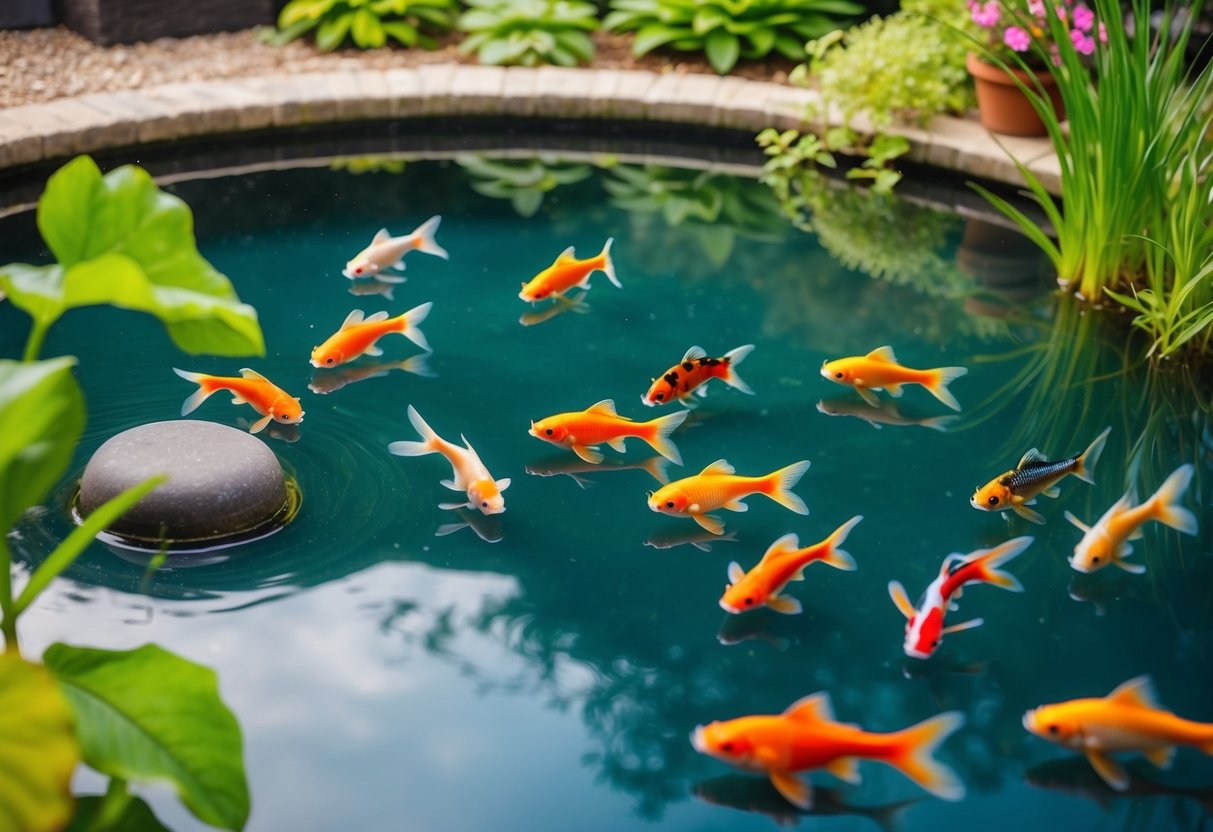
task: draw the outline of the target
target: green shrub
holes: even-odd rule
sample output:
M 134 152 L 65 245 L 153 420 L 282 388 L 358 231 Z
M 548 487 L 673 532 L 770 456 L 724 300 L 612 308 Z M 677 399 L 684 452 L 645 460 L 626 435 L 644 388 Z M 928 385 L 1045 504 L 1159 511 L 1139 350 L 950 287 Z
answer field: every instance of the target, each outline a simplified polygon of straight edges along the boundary
M 495 65 L 514 65 L 533 66 L 544 63 L 571 66 L 590 61 L 594 53 L 594 46 L 587 33 L 596 30 L 599 25 L 595 7 L 589 3 L 572 0 L 466 0 L 470 9 L 459 18 L 458 28 L 471 34 L 459 45 L 462 52 L 476 52 L 481 63 Z
M 804 58 L 804 41 L 822 36 L 838 27 L 838 18 L 855 15 L 862 11 L 862 6 L 849 0 L 612 0 L 612 11 L 604 21 L 604 28 L 619 32 L 636 31 L 633 53 L 639 57 L 658 47 L 668 46 L 683 51 L 702 51 L 719 74 L 728 74 L 739 58 L 762 59 L 774 50 L 793 60 Z
M 409 47 L 416 46 L 432 49 L 437 45 L 432 35 L 448 32 L 453 28 L 458 7 L 458 0 L 291 0 L 281 11 L 278 21 L 279 31 L 268 40 L 277 43 L 285 43 L 315 29 L 317 46 L 326 52 L 338 48 L 349 38 L 360 48 L 383 47 L 389 38 Z

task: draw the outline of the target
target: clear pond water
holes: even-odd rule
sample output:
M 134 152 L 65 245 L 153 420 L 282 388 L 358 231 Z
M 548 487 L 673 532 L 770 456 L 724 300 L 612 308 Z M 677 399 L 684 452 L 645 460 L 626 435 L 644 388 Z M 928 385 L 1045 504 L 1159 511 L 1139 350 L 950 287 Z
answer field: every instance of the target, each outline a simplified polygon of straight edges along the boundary
M 74 470 L 110 435 L 145 422 L 174 418 L 191 389 L 171 367 L 226 375 L 249 365 L 303 399 L 306 416 L 296 435 L 276 426 L 262 435 L 303 489 L 298 520 L 272 538 L 151 572 L 139 558 L 95 544 L 20 623 L 30 656 L 54 641 L 123 649 L 153 641 L 213 668 L 244 733 L 253 805 L 249 829 L 763 830 L 782 820 L 815 829 L 1200 829 L 1209 827 L 1213 761 L 1184 749 L 1169 773 L 1137 760 L 1129 797 L 1112 795 L 1081 760 L 1023 731 L 1020 714 L 1043 702 L 1105 693 L 1133 675 L 1152 674 L 1165 705 L 1183 715 L 1213 722 L 1209 476 L 1213 447 L 1207 416 L 1184 393 L 1124 367 L 1115 341 L 1079 311 L 1040 295 L 1039 265 L 1011 243 L 989 249 L 960 218 L 839 190 L 803 231 L 792 227 L 755 182 L 670 169 L 552 164 L 564 183 L 544 194 L 492 183 L 481 168 L 446 161 L 274 171 L 180 183 L 169 188 L 194 207 L 201 250 L 260 312 L 269 354 L 246 360 L 183 356 L 151 319 L 112 309 L 73 310 L 52 330 L 43 355 L 76 354 L 90 417 Z M 806 518 L 754 496 L 746 514 L 723 513 L 730 539 L 677 544 L 699 528 L 647 510 L 649 450 L 638 442 L 597 471 L 526 434 L 530 420 L 613 397 L 624 415 L 653 418 L 640 394 L 693 343 L 717 355 L 746 342 L 757 346 L 739 370 L 756 396 L 714 387 L 675 438 L 690 474 L 723 456 L 744 473 L 764 473 L 805 457 L 813 464 L 796 490 L 812 509 Z M 886 766 L 864 762 L 859 787 L 816 773 L 818 808 L 802 818 L 765 784 L 693 751 L 688 736 L 698 722 L 780 711 L 797 697 L 828 690 L 840 719 L 887 731 L 957 708 L 968 722 L 939 752 L 969 788 L 964 802 L 940 802 Z M 903 620 L 885 591 L 891 578 L 920 593 L 947 554 L 985 547 L 1024 533 L 1037 542 L 1011 566 L 1026 592 L 971 588 L 955 620 L 983 616 L 984 627 L 950 636 L 929 662 L 902 654 Z M 1061 511 L 1094 520 L 1133 482 L 1147 492 L 1183 461 L 1199 469 L 1187 501 L 1203 522 L 1196 539 L 1151 526 L 1137 551 L 1149 572 L 1078 575 L 1065 562 L 1079 536 Z M 855 513 L 866 517 L 847 541 L 857 572 L 815 566 L 790 591 L 806 608 L 798 617 L 763 611 L 730 618 L 717 605 L 730 560 L 750 568 L 773 540 L 790 531 L 816 542 Z M 431 378 L 393 367 L 381 374 L 315 375 L 308 354 L 353 308 L 398 313 L 428 300 Z M 821 362 L 885 344 L 908 366 L 967 365 L 971 372 L 951 387 L 965 409 L 945 432 L 913 424 L 948 411 L 919 388 L 865 422 L 859 397 L 818 377 Z M 1107 424 L 1114 428 L 1092 486 L 1068 478 L 1043 527 L 971 509 L 968 495 L 1036 445 L 1052 458 L 1080 451 Z M 489 519 L 437 509 L 449 469 L 438 457 L 394 458 L 387 443 L 415 437 L 404 415 L 409 403 L 449 439 L 465 433 L 496 477 L 512 477 L 505 514 Z M 394 295 L 354 295 L 339 269 L 382 225 L 403 234 L 437 212 L 450 262 L 414 254 Z M 588 257 L 611 236 L 622 291 L 595 276 L 586 314 L 546 315 L 517 300 L 518 287 L 571 245 Z M 11 541 L 24 568 L 37 563 L 67 530 L 68 481 L 44 514 L 27 519 Z M 0 259 L 45 262 L 30 213 L 0 221 Z M 0 355 L 19 356 L 28 324 L 13 308 L 0 304 Z M 171 829 L 201 828 L 165 789 L 142 792 Z M 256 416 L 215 395 L 193 417 L 241 426 Z M 405 338 L 385 338 L 383 363 L 418 354 Z M 76 790 L 95 793 L 102 782 L 84 773 Z M 1001 304 L 1037 298 L 1015 317 Z

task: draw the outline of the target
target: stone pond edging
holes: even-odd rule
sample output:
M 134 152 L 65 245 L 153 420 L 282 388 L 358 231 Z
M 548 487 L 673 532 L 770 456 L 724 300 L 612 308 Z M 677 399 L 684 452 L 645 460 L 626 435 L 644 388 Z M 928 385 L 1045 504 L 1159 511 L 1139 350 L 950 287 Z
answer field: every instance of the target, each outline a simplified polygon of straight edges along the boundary
M 420 117 L 495 116 L 658 121 L 756 132 L 766 127 L 804 128 L 806 107 L 819 101 L 816 91 L 738 78 L 632 70 L 499 67 L 450 64 L 380 70 L 359 69 L 165 84 L 136 91 L 96 93 L 0 110 L 0 170 L 101 151 L 203 136 L 358 121 Z M 1055 193 L 1059 187 L 1057 162 L 1048 139 L 996 138 L 974 121 L 937 116 L 927 130 L 909 127 L 886 130 L 906 136 L 911 142 L 910 160 L 1014 186 L 1023 183 L 1011 155 L 1020 160 Z

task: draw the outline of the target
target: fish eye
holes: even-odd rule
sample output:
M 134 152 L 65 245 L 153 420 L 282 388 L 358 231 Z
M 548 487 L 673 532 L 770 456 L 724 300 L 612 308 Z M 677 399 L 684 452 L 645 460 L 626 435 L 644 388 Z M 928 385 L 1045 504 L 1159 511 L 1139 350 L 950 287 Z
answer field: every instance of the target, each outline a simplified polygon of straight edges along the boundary
M 1057 735 L 1059 732 L 1059 726 L 1055 725 L 1050 725 L 1046 728 L 1050 734 Z
M 842 379 L 843 377 L 843 373 L 841 372 L 836 372 L 834 376 L 838 379 Z
M 656 395 L 656 399 L 659 400 L 663 400 L 664 398 L 664 393 L 659 393 L 657 394 Z
M 752 606 L 753 602 L 753 598 L 752 597 L 748 597 L 744 599 L 744 603 L 748 606 Z
M 734 747 L 731 742 L 726 742 L 721 745 L 721 750 L 727 753 L 731 753 Z
M 325 363 L 329 365 L 333 364 L 334 359 L 330 357 L 326 359 Z
M 1092 562 L 1096 564 L 1100 562 L 1100 557 L 1096 556 L 1092 558 Z
M 666 504 L 667 508 L 673 509 L 675 507 L 675 503 L 672 501 L 668 501 Z
M 545 430 L 546 435 L 551 436 L 553 435 L 553 430 L 549 428 Z
M 488 501 L 482 501 L 481 506 L 487 508 L 489 505 Z
M 988 504 L 995 507 L 999 502 L 999 498 L 996 496 L 992 496 L 988 498 Z

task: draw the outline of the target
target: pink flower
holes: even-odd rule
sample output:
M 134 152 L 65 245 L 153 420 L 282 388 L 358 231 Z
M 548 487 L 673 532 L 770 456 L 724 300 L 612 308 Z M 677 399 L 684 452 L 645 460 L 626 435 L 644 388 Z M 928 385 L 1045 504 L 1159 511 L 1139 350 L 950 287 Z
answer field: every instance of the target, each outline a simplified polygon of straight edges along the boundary
M 1028 0 L 1027 5 L 1031 14 L 1037 18 L 1043 20 L 1045 16 L 1046 11 L 1043 0 Z
M 998 24 L 1001 14 L 1000 8 L 997 0 L 987 0 L 989 1 L 975 6 L 971 14 L 973 22 L 984 28 L 992 28 Z
M 1084 5 L 1078 5 L 1073 12 L 1073 23 L 1076 28 L 1084 32 L 1089 32 L 1095 21 L 1095 16 L 1091 9 Z
M 1062 22 L 1066 22 L 1068 17 L 1068 13 L 1067 9 L 1063 6 L 1056 6 L 1056 13 L 1058 17 Z
M 1012 26 L 1005 29 L 1003 40 L 1006 46 L 1017 52 L 1023 52 L 1027 51 L 1031 43 L 1031 39 L 1028 33 L 1022 28 L 1016 26 Z
M 1070 34 L 1073 45 L 1077 52 L 1083 55 L 1091 55 L 1095 50 L 1095 41 L 1077 29 L 1072 29 Z
M 1107 33 L 1105 25 L 1102 21 L 1098 25 L 1098 38 L 1100 43 L 1107 43 Z

